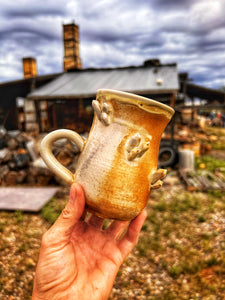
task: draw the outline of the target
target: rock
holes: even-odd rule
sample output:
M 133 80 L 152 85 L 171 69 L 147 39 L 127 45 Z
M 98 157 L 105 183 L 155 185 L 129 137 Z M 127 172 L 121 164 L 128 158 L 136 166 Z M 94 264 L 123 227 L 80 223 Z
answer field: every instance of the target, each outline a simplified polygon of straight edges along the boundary
M 14 155 L 14 160 L 16 164 L 16 167 L 19 168 L 23 168 L 28 166 L 30 161 L 30 158 L 28 154 L 26 153 L 24 154 L 18 154 Z
M 0 138 L 0 149 L 2 149 L 8 146 L 7 145 L 7 144 L 4 138 Z
M 6 165 L 2 165 L 4 166 L 0 166 L 0 182 L 2 180 L 9 171 L 9 167 Z
M 27 150 L 28 150 L 31 157 L 33 161 L 37 160 L 39 157 L 38 153 L 36 152 L 35 145 L 34 141 L 30 141 L 26 143 Z
M 0 151 L 0 164 L 10 152 L 9 149 L 5 148 L 1 150 Z
M 17 181 L 17 172 L 15 171 L 10 171 L 6 174 L 5 179 L 5 181 L 7 185 L 12 186 L 16 185 Z
M 27 257 L 25 262 L 26 266 L 31 267 L 35 266 L 36 264 L 32 258 L 28 257 L 28 259 Z
M 47 168 L 46 164 L 45 163 L 41 157 L 40 157 L 36 159 L 32 164 L 33 167 L 38 168 Z
M 64 149 L 58 153 L 56 157 L 59 162 L 63 165 L 66 166 L 71 163 L 73 158 L 73 154 L 68 150 L 66 149 Z
M 19 145 L 15 138 L 13 138 L 9 139 L 9 140 L 7 144 L 7 145 L 10 151 L 11 150 L 15 150 L 18 146 Z
M 16 181 L 19 185 L 20 184 L 24 182 L 26 178 L 27 174 L 27 172 L 23 170 L 21 170 L 17 173 L 18 175 Z

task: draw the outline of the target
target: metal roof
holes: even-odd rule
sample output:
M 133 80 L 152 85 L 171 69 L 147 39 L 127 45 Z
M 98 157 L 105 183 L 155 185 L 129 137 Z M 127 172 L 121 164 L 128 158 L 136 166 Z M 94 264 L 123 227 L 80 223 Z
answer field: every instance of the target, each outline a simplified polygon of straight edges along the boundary
M 151 67 L 132 67 L 109 69 L 88 69 L 76 70 L 72 72 L 64 73 L 49 83 L 35 90 L 27 96 L 28 98 L 37 99 L 47 99 L 78 98 L 93 97 L 98 89 L 104 88 L 108 89 L 112 89 L 142 94 L 169 93 L 179 90 L 178 74 L 176 64 L 169 65 L 163 65 Z
M 203 87 L 195 84 L 189 83 L 181 83 L 181 88 L 182 88 L 186 90 L 186 94 L 191 97 L 194 97 L 210 101 L 218 101 L 223 103 L 224 105 L 225 103 L 225 93 L 221 91 Z

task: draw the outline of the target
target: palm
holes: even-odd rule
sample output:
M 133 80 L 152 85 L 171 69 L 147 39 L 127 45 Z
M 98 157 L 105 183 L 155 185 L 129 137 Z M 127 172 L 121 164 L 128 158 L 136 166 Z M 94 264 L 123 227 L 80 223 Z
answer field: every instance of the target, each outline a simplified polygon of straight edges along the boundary
M 75 262 L 77 267 L 77 277 L 78 281 L 81 274 L 82 281 L 85 276 L 86 278 L 86 282 L 90 282 L 92 283 L 90 287 L 91 291 L 87 291 L 92 295 L 92 299 L 99 299 L 99 282 L 104 282 L 104 291 L 107 297 L 111 289 L 114 279 L 121 264 L 123 260 L 123 256 L 113 233 L 109 230 L 104 231 L 100 231 L 99 229 L 85 223 L 84 222 L 82 230 L 75 228 L 72 237 L 72 241 L 74 252 L 76 253 L 76 257 L 78 257 Z
M 126 234 L 120 239 L 121 235 L 127 227 L 128 222 L 122 221 L 114 221 L 106 230 L 102 230 L 103 220 L 93 215 L 86 221 L 80 218 L 75 223 L 69 230 L 65 230 L 64 225 L 68 212 L 66 208 L 53 227 L 46 233 L 43 239 L 41 251 L 35 279 L 35 291 L 39 295 L 34 299 L 83 299 L 107 299 L 109 295 L 116 275 L 121 264 L 136 243 L 137 239 L 138 233 L 145 217 L 144 213 L 134 221 L 132 221 Z M 83 205 L 81 200 L 79 206 Z M 78 207 L 78 211 L 83 209 Z

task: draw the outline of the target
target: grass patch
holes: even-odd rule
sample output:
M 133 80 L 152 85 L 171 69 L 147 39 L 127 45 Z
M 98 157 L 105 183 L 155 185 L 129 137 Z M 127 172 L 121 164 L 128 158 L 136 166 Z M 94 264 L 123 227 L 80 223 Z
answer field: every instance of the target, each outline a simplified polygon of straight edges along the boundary
M 58 199 L 54 198 L 53 198 L 42 208 L 41 212 L 41 216 L 47 221 L 51 224 L 53 224 L 56 220 L 65 206 L 65 200 Z
M 206 129 L 205 129 L 208 135 L 209 134 L 214 135 L 218 137 L 220 137 L 225 136 L 225 128 L 219 127 L 206 127 Z
M 15 213 L 14 213 L 17 223 L 18 224 L 22 222 L 23 220 L 23 212 L 21 211 L 15 211 Z
M 159 202 L 152 206 L 156 211 L 163 212 L 169 212 L 171 217 L 175 214 L 179 214 L 179 213 L 191 210 L 196 210 L 200 207 L 201 203 L 201 198 L 198 193 L 194 194 L 191 194 L 187 192 L 183 192 L 182 194 L 178 193 L 174 195 L 172 199 L 169 201 L 164 198 L 162 198 Z
M 198 222 L 201 223 L 205 222 L 206 220 L 205 216 L 201 215 L 199 215 L 198 218 Z
M 225 141 L 220 140 L 211 144 L 213 150 L 225 150 Z
M 218 159 L 214 157 L 207 155 L 203 155 L 205 156 L 199 156 L 195 158 L 195 168 L 198 169 L 199 169 L 200 164 L 205 164 L 206 167 L 205 167 L 208 171 L 213 172 L 217 169 L 221 169 L 220 170 L 225 176 L 225 161 L 221 159 Z
M 179 277 L 182 271 L 183 270 L 179 267 L 181 266 L 177 266 L 173 265 L 175 266 L 171 266 L 168 270 L 169 275 L 173 278 L 175 278 L 175 279 Z

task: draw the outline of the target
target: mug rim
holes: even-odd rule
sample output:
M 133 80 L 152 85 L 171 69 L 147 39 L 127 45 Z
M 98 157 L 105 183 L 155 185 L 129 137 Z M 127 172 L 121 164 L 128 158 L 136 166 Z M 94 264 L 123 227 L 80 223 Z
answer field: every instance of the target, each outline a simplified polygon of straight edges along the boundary
M 120 101 L 123 101 L 123 98 L 127 99 L 125 101 L 135 104 L 132 100 L 138 100 L 145 104 L 149 105 L 150 106 L 156 106 L 162 109 L 167 111 L 171 116 L 172 117 L 175 111 L 173 108 L 156 100 L 155 100 L 145 97 L 133 93 L 125 92 L 121 91 L 112 89 L 98 89 L 97 92 L 97 96 L 109 94 L 113 94 L 121 97 Z M 142 108 L 141 105 L 137 105 L 141 108 Z

